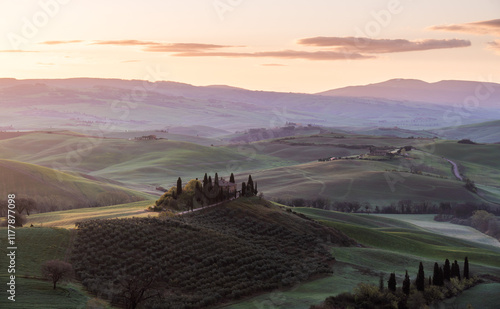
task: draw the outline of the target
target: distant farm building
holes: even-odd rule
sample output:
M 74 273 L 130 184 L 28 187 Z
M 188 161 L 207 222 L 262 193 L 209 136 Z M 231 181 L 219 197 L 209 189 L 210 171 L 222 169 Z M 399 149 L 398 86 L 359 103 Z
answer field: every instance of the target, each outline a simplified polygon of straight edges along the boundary
M 158 139 L 156 135 L 148 135 L 146 136 L 136 137 L 133 139 L 138 140 L 145 141 L 158 140 Z
M 378 149 L 374 147 L 372 147 L 371 146 L 369 155 L 372 156 L 387 156 L 388 154 L 388 150 L 384 149 Z

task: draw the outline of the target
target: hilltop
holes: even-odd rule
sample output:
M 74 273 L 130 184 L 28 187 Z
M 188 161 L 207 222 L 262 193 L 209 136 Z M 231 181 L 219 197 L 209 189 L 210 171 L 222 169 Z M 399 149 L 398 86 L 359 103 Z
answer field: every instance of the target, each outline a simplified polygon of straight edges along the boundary
M 147 304 L 156 308 L 184 308 L 205 307 L 280 287 L 289 287 L 314 275 L 324 275 L 330 273 L 334 260 L 327 250 L 333 246 L 348 246 L 356 243 L 336 229 L 326 227 L 303 216 L 299 216 L 257 198 L 240 198 L 234 201 L 179 217 L 105 220 L 88 220 L 77 224 L 78 230 L 72 257 L 76 272 L 83 285 L 92 292 L 105 297 L 115 304 L 130 304 L 133 300 L 123 296 L 144 289 Z

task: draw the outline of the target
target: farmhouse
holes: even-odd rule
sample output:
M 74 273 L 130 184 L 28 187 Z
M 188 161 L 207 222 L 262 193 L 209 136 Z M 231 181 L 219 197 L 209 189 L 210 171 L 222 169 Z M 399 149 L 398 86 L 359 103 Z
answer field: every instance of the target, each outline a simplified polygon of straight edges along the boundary
M 224 189 L 222 190 L 227 190 L 228 193 L 233 193 L 237 191 L 237 185 L 236 183 L 232 183 L 227 181 L 223 178 L 221 177 L 219 181 L 219 186 Z
M 372 156 L 387 156 L 388 151 L 383 149 L 378 149 L 374 147 L 372 147 L 371 146 L 369 155 Z

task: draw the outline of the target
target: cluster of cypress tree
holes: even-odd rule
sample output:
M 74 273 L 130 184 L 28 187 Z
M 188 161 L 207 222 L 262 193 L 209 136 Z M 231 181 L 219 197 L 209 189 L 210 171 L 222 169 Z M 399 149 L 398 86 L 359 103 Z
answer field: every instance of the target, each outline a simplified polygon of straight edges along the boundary
M 434 274 L 429 280 L 427 285 L 423 264 L 420 261 L 418 272 L 412 288 L 412 284 L 407 270 L 405 274 L 401 289 L 397 288 L 396 273 L 391 273 L 387 282 L 387 289 L 385 289 L 383 275 L 380 276 L 379 288 L 372 284 L 361 283 L 355 288 L 353 293 L 342 293 L 336 296 L 330 296 L 320 305 L 311 306 L 310 309 L 356 308 L 394 308 L 396 303 L 398 308 L 404 309 L 411 308 L 422 308 L 425 304 L 429 305 L 447 298 L 455 296 L 462 291 L 472 286 L 473 281 L 464 281 L 458 282 L 455 280 L 470 279 L 468 258 L 466 257 L 464 262 L 463 275 L 462 277 L 459 265 L 456 259 L 452 265 L 447 258 L 443 267 L 436 263 L 434 265 Z
M 457 278 L 459 281 L 462 280 L 459 263 L 455 260 L 453 264 L 450 264 L 450 260 L 446 258 L 444 266 L 440 266 L 437 262 L 434 264 L 434 268 L 432 277 L 429 277 L 429 285 L 440 286 L 444 286 L 445 281 L 449 281 L 453 278 Z M 419 269 L 415 283 L 417 290 L 424 291 L 425 287 L 425 277 L 424 270 L 422 262 L 419 263 Z M 468 257 L 465 257 L 464 263 L 463 278 L 468 279 L 470 278 Z
M 234 176 L 232 172 L 228 183 L 235 184 L 236 188 L 231 192 L 228 187 L 225 187 L 220 184 L 220 180 L 217 173 L 215 173 L 214 179 L 210 176 L 205 173 L 202 184 L 196 186 L 195 191 L 195 196 L 198 202 L 202 205 L 210 205 L 237 197 L 237 187 L 235 183 Z
M 257 188 L 257 184 L 256 182 L 254 183 L 252 178 L 251 175 L 249 175 L 247 183 L 243 182 L 241 186 L 241 196 L 253 196 L 257 195 L 258 191 Z
M 229 184 L 223 181 L 216 172 L 214 178 L 205 173 L 203 181 L 195 180 L 191 180 L 184 188 L 180 176 L 177 181 L 177 185 L 168 190 L 160 199 L 156 201 L 155 206 L 152 210 L 159 211 L 167 208 L 176 209 L 192 209 L 196 207 L 201 207 L 221 202 L 242 196 L 253 196 L 258 194 L 256 181 L 255 184 L 250 174 L 247 183 L 243 182 L 241 186 L 241 190 L 239 190 L 233 173 L 230 174 Z

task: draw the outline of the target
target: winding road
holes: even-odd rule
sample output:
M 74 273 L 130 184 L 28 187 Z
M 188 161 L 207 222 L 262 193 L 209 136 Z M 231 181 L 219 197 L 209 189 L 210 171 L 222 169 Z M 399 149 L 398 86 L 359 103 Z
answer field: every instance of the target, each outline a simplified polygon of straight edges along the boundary
M 455 175 L 455 177 L 461 181 L 463 181 L 463 179 L 459 172 L 458 167 L 456 163 L 446 158 L 443 159 L 447 160 L 452 166 L 454 175 Z

